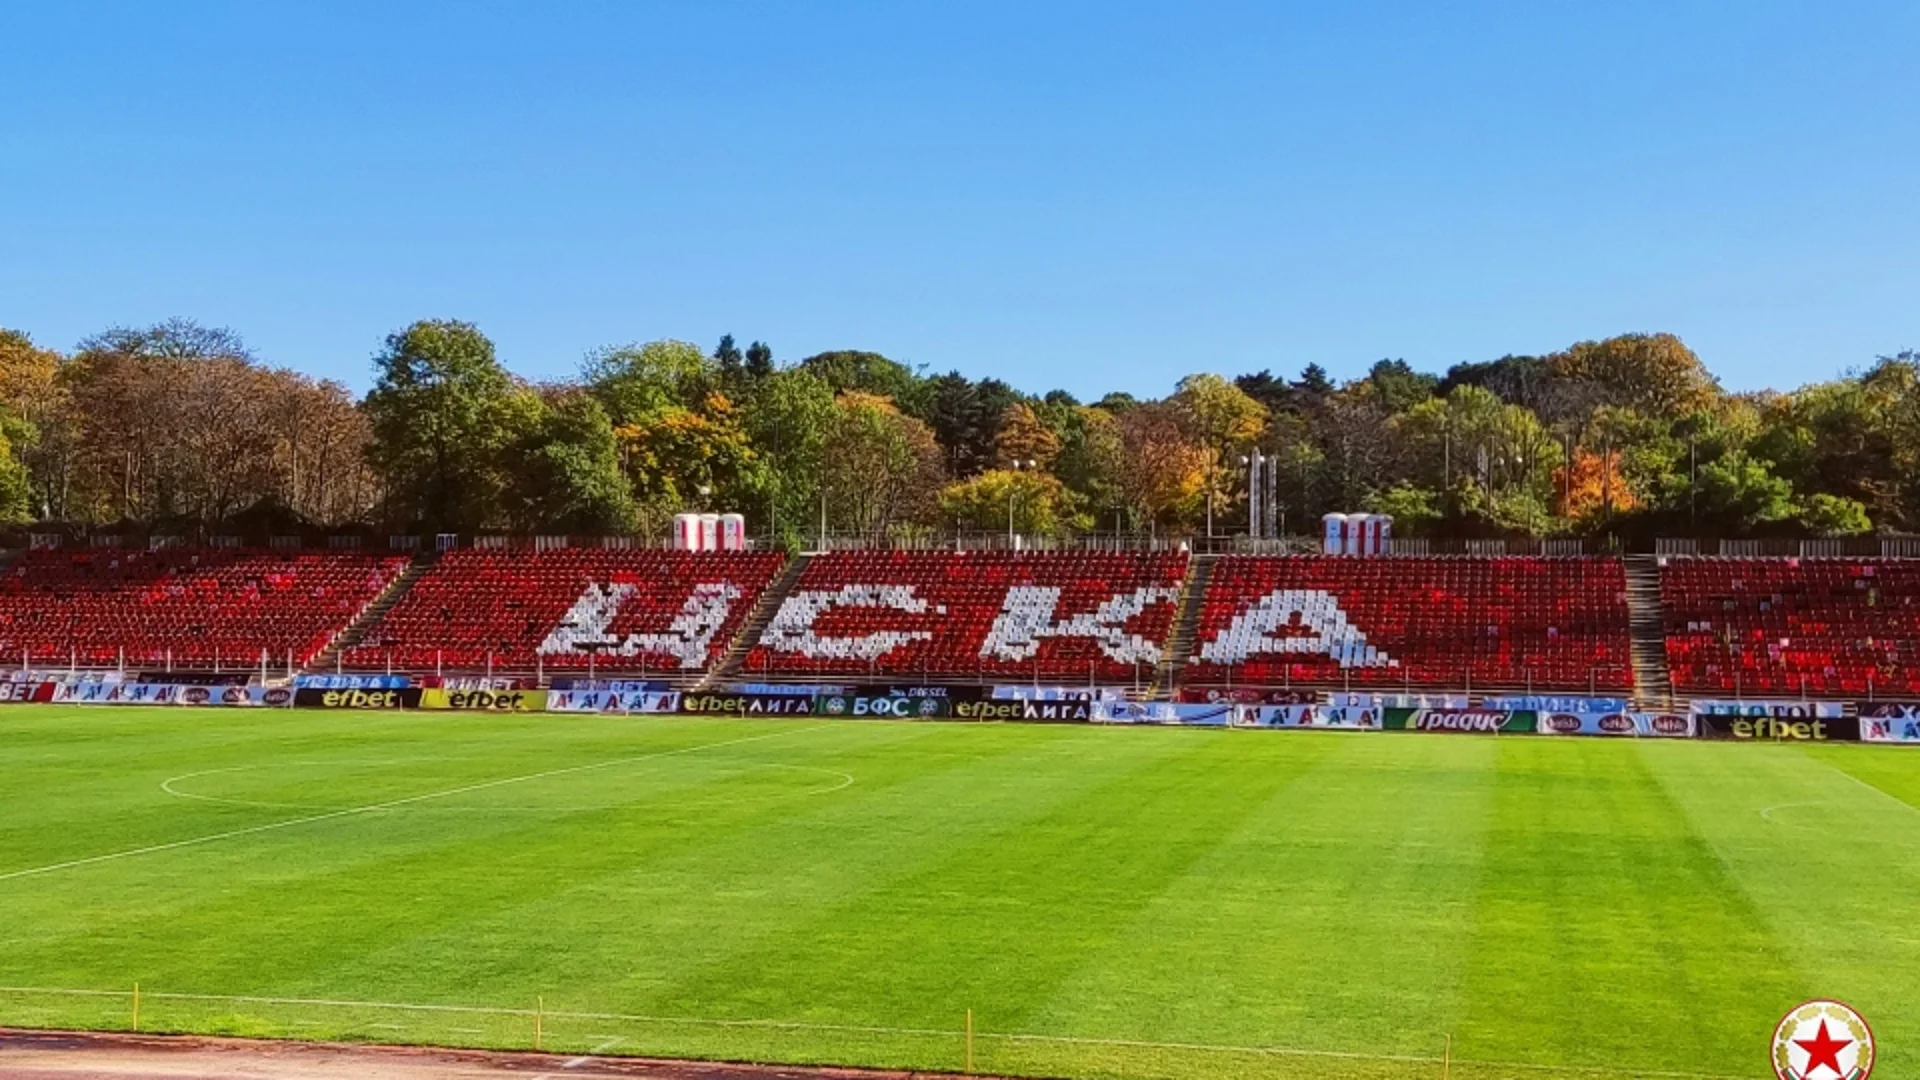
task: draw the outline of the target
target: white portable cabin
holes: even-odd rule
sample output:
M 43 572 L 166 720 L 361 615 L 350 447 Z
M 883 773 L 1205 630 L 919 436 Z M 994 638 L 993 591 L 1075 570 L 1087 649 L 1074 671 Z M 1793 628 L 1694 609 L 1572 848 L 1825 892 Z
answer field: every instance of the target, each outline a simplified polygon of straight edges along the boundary
M 720 550 L 720 516 L 716 513 L 699 514 L 699 525 L 700 545 L 697 550 L 708 551 L 715 551 Z
M 744 551 L 748 548 L 744 516 L 735 512 L 719 515 L 720 550 L 729 551 Z
M 691 513 L 678 513 L 673 520 L 672 545 L 674 550 L 689 551 L 701 551 L 700 515 Z
M 1348 515 L 1340 513 L 1328 513 L 1323 516 L 1323 554 L 1344 554 L 1349 519 Z

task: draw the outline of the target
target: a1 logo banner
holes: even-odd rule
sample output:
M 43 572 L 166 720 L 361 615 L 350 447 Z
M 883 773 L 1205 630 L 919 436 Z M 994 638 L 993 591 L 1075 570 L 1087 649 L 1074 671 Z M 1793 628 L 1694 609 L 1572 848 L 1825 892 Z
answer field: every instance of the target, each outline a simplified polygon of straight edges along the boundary
M 1869 742 L 1914 744 L 1920 746 L 1920 703 L 1904 702 L 1861 702 L 1858 707 L 1861 740 Z

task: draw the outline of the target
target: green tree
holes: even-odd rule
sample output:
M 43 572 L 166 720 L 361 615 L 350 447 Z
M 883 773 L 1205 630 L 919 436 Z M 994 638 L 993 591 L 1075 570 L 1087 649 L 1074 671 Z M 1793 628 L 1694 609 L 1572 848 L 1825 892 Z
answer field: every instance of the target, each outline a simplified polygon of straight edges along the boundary
M 1074 512 L 1072 495 L 1055 476 L 1032 470 L 994 469 L 949 485 L 940 493 L 940 514 L 964 528 L 993 532 L 1010 526 L 1021 535 L 1051 535 L 1070 527 L 1084 524 Z
M 766 465 L 758 474 L 760 488 L 753 493 L 752 509 L 765 515 L 764 529 L 794 547 L 816 529 L 827 436 L 834 420 L 834 391 L 812 372 L 795 367 L 774 372 L 758 384 L 751 407 L 744 411 L 743 423 L 756 454 Z
M 472 533 L 507 519 L 503 498 L 508 485 L 503 452 L 520 443 L 539 416 L 538 399 L 499 365 L 492 343 L 473 324 L 446 320 L 420 321 L 388 337 L 384 349 L 375 359 L 376 381 L 364 404 L 373 429 L 369 457 L 384 480 L 393 521 L 439 530 Z
M 1815 535 L 1826 537 L 1861 535 L 1872 531 L 1872 523 L 1864 506 L 1857 500 L 1824 493 L 1814 493 L 1795 503 L 1794 517 L 1802 526 Z
M 722 382 L 718 364 L 697 346 L 684 341 L 663 340 L 637 345 L 603 348 L 587 355 L 582 373 L 585 386 L 599 400 L 614 427 L 650 423 L 670 409 L 696 410 Z
M 637 516 L 627 479 L 622 475 L 619 446 L 610 421 L 598 400 L 581 390 L 567 386 L 544 396 L 537 421 L 510 453 L 512 487 L 505 500 L 512 526 L 526 532 L 555 532 L 580 535 L 631 533 L 637 526 Z
M 853 350 L 839 350 L 816 354 L 801 360 L 797 366 L 819 377 L 836 392 L 855 391 L 892 400 L 903 411 L 923 416 L 925 382 L 912 368 L 877 353 Z
M 1794 512 L 1792 485 L 1786 480 L 1774 475 L 1765 462 L 1753 457 L 1743 450 L 1733 450 L 1700 468 L 1699 478 L 1701 503 L 1705 512 L 1725 527 L 1736 531 L 1787 520 Z
M 1552 376 L 1569 384 L 1588 407 L 1611 406 L 1629 408 L 1651 416 L 1674 419 L 1705 407 L 1718 392 L 1718 385 L 1694 352 L 1673 334 L 1627 334 L 1595 342 L 1582 342 L 1549 359 Z
M 824 440 L 826 451 L 822 466 L 822 487 L 831 526 L 869 537 L 884 536 L 896 525 L 925 520 L 935 510 L 943 479 L 940 450 L 928 426 L 898 409 L 889 399 L 857 391 L 838 393 Z

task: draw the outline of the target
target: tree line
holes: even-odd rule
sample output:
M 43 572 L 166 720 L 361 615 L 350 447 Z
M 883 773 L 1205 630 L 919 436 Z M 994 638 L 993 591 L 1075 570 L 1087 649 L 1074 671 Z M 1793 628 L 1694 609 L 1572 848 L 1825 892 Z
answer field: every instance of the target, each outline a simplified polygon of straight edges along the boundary
M 835 350 L 780 364 L 766 343 L 657 341 L 592 351 L 571 380 L 535 383 L 514 375 L 475 325 L 422 320 L 385 338 L 368 395 L 262 362 L 234 332 L 176 319 L 147 328 L 107 330 L 62 353 L 0 329 L 0 522 L 19 528 L 125 529 L 194 536 L 355 529 L 416 532 L 666 535 L 672 515 L 685 510 L 741 511 L 754 531 L 797 546 L 824 532 L 879 538 L 967 530 L 1055 534 L 1078 531 L 1245 532 L 1248 458 L 1264 458 L 1287 532 L 1312 533 L 1324 511 L 1387 511 L 1405 536 L 1847 535 L 1920 528 L 1920 356 L 1910 350 L 1791 392 L 1728 393 L 1684 342 L 1671 334 L 1629 334 L 1550 353 L 1462 363 L 1438 374 L 1382 359 L 1360 377 L 1337 383 L 1317 364 L 1289 376 L 1192 374 L 1156 401 L 1114 392 L 1089 403 L 1059 389 L 1035 397 L 996 379 L 927 373 L 873 352 Z

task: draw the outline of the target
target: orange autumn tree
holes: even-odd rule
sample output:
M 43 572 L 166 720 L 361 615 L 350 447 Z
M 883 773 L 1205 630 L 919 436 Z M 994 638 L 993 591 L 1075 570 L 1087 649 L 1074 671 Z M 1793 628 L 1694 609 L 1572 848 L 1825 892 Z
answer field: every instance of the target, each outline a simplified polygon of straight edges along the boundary
M 1609 505 L 1615 514 L 1640 509 L 1642 501 L 1626 481 L 1622 471 L 1622 453 L 1616 449 L 1604 456 L 1582 448 L 1574 454 L 1571 470 L 1564 464 L 1554 471 L 1556 513 L 1568 519 L 1579 520 L 1604 512 Z

